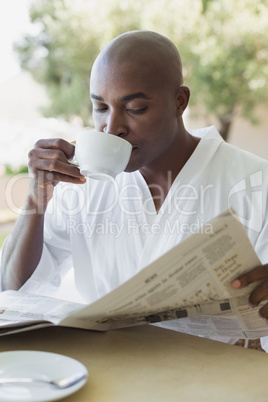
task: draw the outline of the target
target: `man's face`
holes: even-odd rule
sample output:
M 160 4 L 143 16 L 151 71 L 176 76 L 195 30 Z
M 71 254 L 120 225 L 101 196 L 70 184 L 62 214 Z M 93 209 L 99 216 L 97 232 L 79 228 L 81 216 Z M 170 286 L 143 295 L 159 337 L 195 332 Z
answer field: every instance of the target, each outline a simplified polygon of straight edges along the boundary
M 93 105 L 93 115 L 95 127 L 98 131 L 102 131 L 119 136 L 130 142 L 133 148 L 129 163 L 125 171 L 133 171 L 148 167 L 153 167 L 165 162 L 168 157 L 168 150 L 172 147 L 178 132 L 177 101 L 177 90 L 170 84 L 170 80 L 164 80 L 164 73 L 156 74 L 154 69 L 149 67 L 127 62 L 121 63 L 108 63 L 100 62 L 93 69 L 91 77 L 91 98 Z

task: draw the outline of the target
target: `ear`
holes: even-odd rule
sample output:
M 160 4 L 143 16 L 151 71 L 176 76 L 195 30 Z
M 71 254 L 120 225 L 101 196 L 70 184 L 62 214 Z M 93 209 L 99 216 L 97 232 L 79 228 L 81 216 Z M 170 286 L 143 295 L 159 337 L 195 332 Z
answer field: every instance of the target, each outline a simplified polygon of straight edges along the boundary
M 190 92 L 189 88 L 185 86 L 181 86 L 178 90 L 177 97 L 177 117 L 182 117 L 183 113 L 187 106 L 189 102 L 190 96 Z

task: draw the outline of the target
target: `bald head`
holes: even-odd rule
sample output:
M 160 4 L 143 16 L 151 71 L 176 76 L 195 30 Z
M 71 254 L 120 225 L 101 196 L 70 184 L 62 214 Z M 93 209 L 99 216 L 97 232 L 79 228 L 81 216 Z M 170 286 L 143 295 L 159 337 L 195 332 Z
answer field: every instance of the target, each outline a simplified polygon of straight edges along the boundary
M 134 66 L 138 69 L 149 69 L 151 73 L 160 76 L 161 80 L 170 80 L 174 86 L 178 87 L 182 85 L 183 81 L 181 59 L 178 51 L 175 45 L 166 37 L 155 32 L 149 31 L 131 31 L 120 35 L 111 41 L 102 51 L 99 55 L 94 64 L 93 69 L 97 68 L 101 65 L 109 65 L 113 64 L 126 65 L 126 64 Z

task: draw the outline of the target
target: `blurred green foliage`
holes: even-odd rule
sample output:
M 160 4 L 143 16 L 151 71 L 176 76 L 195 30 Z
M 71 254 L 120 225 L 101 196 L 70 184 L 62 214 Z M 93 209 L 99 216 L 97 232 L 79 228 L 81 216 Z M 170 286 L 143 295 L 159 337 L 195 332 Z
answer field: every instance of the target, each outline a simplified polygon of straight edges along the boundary
M 31 21 L 36 28 L 36 33 L 25 35 L 22 41 L 18 42 L 15 46 L 22 67 L 32 73 L 36 79 L 45 84 L 51 100 L 50 107 L 43 111 L 45 116 L 55 116 L 62 115 L 68 118 L 73 115 L 79 115 L 87 125 L 91 110 L 88 94 L 89 77 L 92 64 L 98 53 L 113 37 L 128 30 L 139 29 L 153 30 L 168 36 L 177 46 L 181 54 L 184 68 L 185 84 L 190 87 L 192 95 L 190 105 L 191 113 L 214 116 L 218 121 L 218 127 L 223 137 L 227 138 L 234 117 L 239 114 L 256 123 L 255 109 L 257 105 L 268 102 L 268 0 L 238 0 L 234 1 L 218 0 L 137 0 L 50 0 L 34 0 L 30 12 Z
M 5 170 L 5 174 L 8 175 L 26 174 L 28 173 L 28 166 L 21 166 L 20 168 L 16 169 L 12 168 L 12 166 L 8 164 L 7 164 L 4 166 Z

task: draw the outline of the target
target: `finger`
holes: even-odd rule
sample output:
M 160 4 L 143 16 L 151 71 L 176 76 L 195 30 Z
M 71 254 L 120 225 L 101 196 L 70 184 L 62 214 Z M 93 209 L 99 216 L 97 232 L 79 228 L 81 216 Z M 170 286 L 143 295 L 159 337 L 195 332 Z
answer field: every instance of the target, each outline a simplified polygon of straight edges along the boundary
M 54 187 L 59 181 L 64 182 L 66 182 L 76 184 L 82 184 L 86 182 L 86 178 L 85 177 L 81 178 L 77 178 L 69 176 L 64 174 L 58 173 L 49 173 L 45 179 L 37 185 L 42 188 L 45 188 L 52 184 L 53 184 Z
M 34 148 L 52 149 L 56 149 L 60 150 L 66 155 L 67 159 L 69 159 L 73 156 L 74 150 L 74 146 L 70 143 L 60 138 L 53 138 L 51 139 L 41 139 L 37 141 Z
M 264 265 L 261 265 L 253 269 L 248 272 L 237 277 L 232 283 L 232 287 L 235 289 L 243 288 L 254 282 L 267 278 L 268 280 L 268 264 Z
M 249 302 L 251 305 L 252 306 L 256 306 L 263 300 L 268 296 L 268 279 L 259 284 L 254 290 L 251 294 L 249 298 Z
M 49 149 L 41 148 L 38 148 L 34 149 L 29 152 L 29 159 L 44 159 L 59 160 L 63 162 L 68 163 L 69 162 L 65 154 L 62 150 L 56 149 Z
M 267 321 L 268 317 L 268 303 L 266 303 L 259 311 L 259 314 L 263 319 L 264 317 Z
M 43 159 L 38 159 L 38 158 L 34 160 L 29 162 L 29 167 L 38 172 L 36 174 L 38 180 L 42 181 L 43 177 L 42 178 L 43 171 L 47 171 L 55 173 L 61 173 L 68 176 L 80 179 L 84 179 L 84 177 L 80 172 L 79 168 L 69 163 L 65 163 L 59 160 Z

